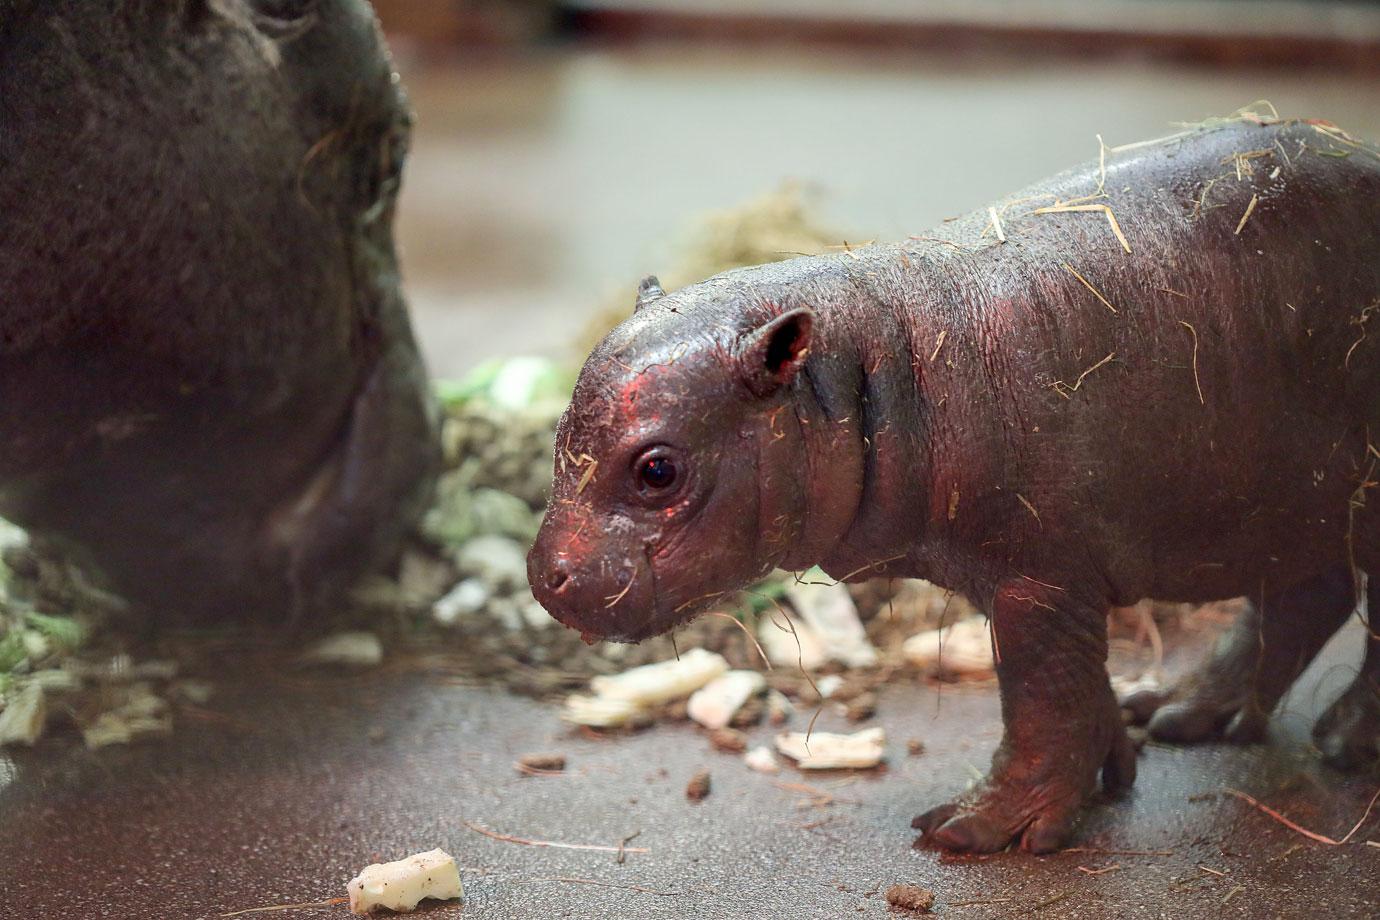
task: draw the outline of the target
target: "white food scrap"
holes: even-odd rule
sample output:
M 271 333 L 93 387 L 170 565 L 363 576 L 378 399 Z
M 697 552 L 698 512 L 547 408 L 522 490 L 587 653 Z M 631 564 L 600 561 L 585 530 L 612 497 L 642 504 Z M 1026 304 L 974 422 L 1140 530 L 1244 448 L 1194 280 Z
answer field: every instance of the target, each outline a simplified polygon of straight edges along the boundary
M 902 647 L 903 653 L 909 661 L 918 666 L 964 677 L 986 677 L 992 674 L 995 666 L 991 638 L 986 620 L 981 617 L 973 617 L 940 629 L 920 633 L 906 640 Z
M 347 885 L 350 911 L 355 914 L 367 914 L 377 908 L 385 908 L 395 911 L 410 912 L 424 899 L 450 900 L 462 897 L 463 891 L 458 868 L 453 858 L 440 848 L 393 862 L 368 866 Z
M 773 689 L 768 691 L 766 699 L 768 716 L 769 721 L 776 726 L 786 723 L 795 712 L 795 707 L 787 697 L 779 691 Z
M 119 692 L 111 691 L 119 702 L 100 714 L 91 722 L 82 726 L 83 741 L 89 749 L 97 749 L 113 744 L 125 744 L 148 735 L 169 734 L 172 730 L 172 718 L 168 703 L 154 692 L 148 683 L 138 682 L 129 685 Z
M 780 772 L 780 766 L 775 756 L 767 746 L 759 746 L 744 754 L 744 762 L 751 769 L 757 772 L 772 774 Z
M 822 699 L 827 699 L 833 696 L 844 684 L 844 679 L 838 675 L 826 675 L 816 680 L 816 687 L 819 694 Z
M 701 725 L 711 730 L 726 728 L 738 710 L 751 698 L 765 689 L 766 683 L 762 674 L 748 670 L 732 670 L 715 679 L 691 695 L 687 707 L 688 716 Z
M 759 641 L 769 661 L 776 667 L 799 667 L 808 672 L 812 672 L 824 664 L 828 659 L 820 638 L 801 618 L 778 609 L 769 611 L 761 617 L 757 632 Z
M 42 735 L 46 724 L 47 706 L 44 689 L 38 682 L 29 684 L 0 711 L 0 746 L 8 744 L 24 744 L 32 746 Z
M 374 633 L 363 631 L 352 631 L 334 634 L 318 642 L 308 649 L 304 656 L 305 660 L 313 664 L 338 665 L 357 667 L 371 667 L 379 664 L 383 657 L 383 648 L 379 639 Z
M 606 699 L 625 700 L 642 707 L 654 706 L 687 696 L 728 671 L 728 664 L 721 655 L 698 648 L 684 653 L 680 658 L 634 668 L 617 675 L 595 677 L 590 684 L 595 694 Z
M 800 732 L 784 733 L 775 738 L 776 750 L 796 761 L 799 769 L 833 769 L 870 768 L 878 765 L 884 756 L 885 734 L 883 728 L 875 727 L 849 735 L 817 732 L 808 735 Z
M 867 637 L 851 594 L 843 583 L 799 583 L 786 592 L 787 599 L 820 642 L 822 652 L 828 658 L 851 668 L 873 667 L 878 661 L 878 653 Z
M 633 720 L 644 711 L 633 701 L 580 694 L 571 694 L 566 698 L 562 714 L 564 720 L 573 724 L 601 728 L 612 728 L 622 726 Z
M 617 675 L 595 677 L 591 682 L 592 694 L 573 694 L 566 698 L 562 718 L 574 724 L 603 728 L 623 726 L 643 716 L 653 707 L 688 696 L 728 671 L 727 661 L 721 656 L 703 649 L 693 649 L 675 659 L 634 668 Z

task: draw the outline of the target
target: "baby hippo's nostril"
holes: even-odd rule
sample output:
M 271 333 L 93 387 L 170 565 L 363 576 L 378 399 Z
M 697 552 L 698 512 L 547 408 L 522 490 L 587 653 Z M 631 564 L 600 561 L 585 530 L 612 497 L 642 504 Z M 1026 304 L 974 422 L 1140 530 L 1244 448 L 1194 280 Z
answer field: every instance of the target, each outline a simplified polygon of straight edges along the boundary
M 546 575 L 546 587 L 553 592 L 558 592 L 567 584 L 569 577 L 568 563 L 565 559 L 559 558 L 554 560 Z

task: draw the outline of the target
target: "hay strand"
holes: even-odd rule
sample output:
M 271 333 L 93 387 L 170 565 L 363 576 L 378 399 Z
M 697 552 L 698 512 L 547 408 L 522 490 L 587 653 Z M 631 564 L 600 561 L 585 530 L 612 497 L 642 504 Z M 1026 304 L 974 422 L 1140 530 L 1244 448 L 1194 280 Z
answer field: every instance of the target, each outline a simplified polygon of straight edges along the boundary
M 994 205 L 988 207 L 991 224 L 1000 243 L 1005 243 L 1007 240 L 1000 218 Z
M 1339 839 L 1331 838 L 1304 828 L 1270 807 L 1265 805 L 1246 793 L 1227 787 L 1224 792 L 1246 802 L 1268 816 L 1292 830 L 1314 841 L 1331 846 L 1339 846 L 1348 843 L 1369 817 L 1380 795 L 1380 789 L 1373 795 L 1361 817 L 1346 835 Z
M 1114 314 L 1120 313 L 1101 293 L 1098 289 L 1091 284 L 1088 280 L 1068 263 L 1065 262 L 1061 265 L 1080 282 L 1104 305 Z
M 616 846 L 589 844 L 576 844 L 528 839 L 499 833 L 472 822 L 464 821 L 464 826 L 482 835 L 499 841 L 537 848 L 554 848 L 576 850 L 618 853 L 648 853 L 649 849 L 627 847 L 623 844 Z
M 1240 235 L 1243 229 L 1256 207 L 1258 202 L 1258 195 L 1253 194 L 1244 213 L 1234 231 L 1235 235 Z
M 934 348 L 929 358 L 929 362 L 933 363 L 942 348 L 947 336 L 947 330 L 941 330 L 936 339 Z
M 1071 398 L 1071 394 L 1077 391 L 1088 376 L 1114 359 L 1116 352 L 1111 352 L 1100 361 L 1082 372 L 1072 386 L 1059 379 L 1049 386 L 1066 399 Z
M 1192 336 L 1193 349 L 1192 354 L 1192 366 L 1195 386 L 1200 403 L 1200 405 L 1205 405 L 1205 401 L 1200 381 L 1198 365 L 1198 361 L 1199 341 L 1196 329 L 1193 325 L 1185 321 L 1179 320 L 1180 324 L 1189 330 Z
M 1057 203 L 1055 205 L 1039 208 L 1029 212 L 1033 215 L 1088 212 L 1099 212 L 1104 214 L 1114 235 L 1125 252 L 1129 255 L 1132 251 L 1128 241 L 1123 232 L 1112 208 L 1106 204 L 1079 204 Z

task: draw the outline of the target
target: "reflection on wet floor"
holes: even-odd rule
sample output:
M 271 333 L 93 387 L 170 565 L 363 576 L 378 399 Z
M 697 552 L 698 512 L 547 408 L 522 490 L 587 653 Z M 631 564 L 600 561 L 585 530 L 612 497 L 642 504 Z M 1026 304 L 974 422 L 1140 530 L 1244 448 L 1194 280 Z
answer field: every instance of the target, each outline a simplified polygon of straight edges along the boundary
M 1097 154 L 1097 133 L 1111 146 L 1170 133 L 1171 123 L 1230 112 L 1257 99 L 1270 99 L 1283 114 L 1331 119 L 1361 137 L 1380 137 L 1375 78 L 1319 71 L 1224 70 L 1122 59 L 1072 60 L 916 56 L 785 47 L 710 49 L 655 45 L 614 49 L 572 48 L 438 64 L 401 63 L 419 120 L 399 220 L 407 283 L 424 350 L 434 374 L 455 375 L 496 353 L 533 352 L 582 359 L 573 343 L 610 294 L 673 262 L 698 214 L 742 202 L 795 178 L 815 190 L 823 218 L 849 240 L 903 238 Z

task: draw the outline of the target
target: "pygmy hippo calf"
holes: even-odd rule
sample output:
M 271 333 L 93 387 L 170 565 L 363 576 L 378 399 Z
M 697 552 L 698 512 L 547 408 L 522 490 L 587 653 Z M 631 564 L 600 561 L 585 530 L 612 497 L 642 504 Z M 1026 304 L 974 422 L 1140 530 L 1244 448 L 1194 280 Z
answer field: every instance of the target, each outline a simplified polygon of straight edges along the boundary
M 0 404 L 0 514 L 76 550 L 105 571 L 119 591 L 159 612 L 213 617 L 298 611 L 335 599 L 360 573 L 389 560 L 427 500 L 439 456 L 427 386 L 398 285 L 391 223 L 411 121 L 369 5 L 361 0 L 0 0 Z
M 920 577 L 963 593 L 990 613 L 1005 731 L 984 784 L 913 822 L 934 843 L 955 850 L 994 851 L 1014 842 L 1036 852 L 1062 846 L 1099 775 L 1110 791 L 1130 786 L 1137 767 L 1105 669 L 1107 609 L 1147 599 L 1197 603 L 1248 595 L 1255 603 L 1203 674 L 1182 692 L 1130 700 L 1159 736 L 1254 738 L 1285 689 L 1354 608 L 1356 576 L 1380 568 L 1380 517 L 1368 497 L 1380 458 L 1380 335 L 1367 327 L 1380 309 L 1380 153 L 1328 124 L 1239 118 L 1124 148 L 911 241 L 729 272 L 668 295 L 646 282 L 636 311 L 589 356 L 557 435 L 554 497 L 528 565 L 535 594 L 558 620 L 591 636 L 635 641 L 674 627 L 775 567 L 798 570 L 817 564 L 835 578 Z M 1322 747 L 1342 761 L 1375 754 L 1380 725 L 1380 645 L 1371 643 L 1366 671 L 1319 725 Z

